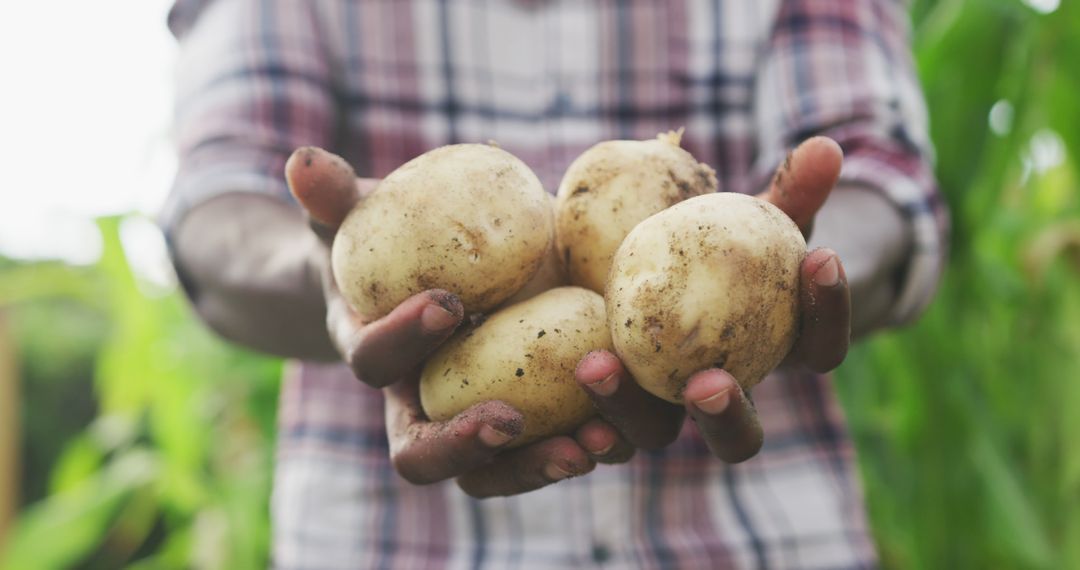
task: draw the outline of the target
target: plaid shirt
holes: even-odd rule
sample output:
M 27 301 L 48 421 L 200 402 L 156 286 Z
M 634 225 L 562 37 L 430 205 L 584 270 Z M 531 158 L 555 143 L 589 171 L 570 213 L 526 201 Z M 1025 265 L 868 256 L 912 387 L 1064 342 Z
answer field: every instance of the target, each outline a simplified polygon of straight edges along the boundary
M 724 191 L 751 192 L 761 190 L 787 150 L 812 134 L 826 134 L 846 149 L 842 180 L 884 195 L 902 211 L 913 229 L 915 245 L 902 277 L 892 321 L 907 322 L 929 301 L 941 268 L 946 219 L 931 176 L 925 111 L 908 52 L 906 14 L 901 3 L 883 0 L 669 0 L 318 0 L 192 0 L 176 3 L 169 22 L 182 43 L 176 117 L 181 167 L 163 221 L 170 229 L 192 205 L 222 192 L 258 192 L 290 200 L 282 175 L 285 158 L 299 145 L 321 145 L 347 157 L 361 176 L 382 177 L 407 160 L 438 145 L 493 139 L 528 163 L 552 192 L 570 160 L 599 140 L 647 137 L 685 125 L 684 147 L 715 168 Z M 864 567 L 876 564 L 853 464 L 852 447 L 828 377 L 773 375 L 753 392 L 767 438 L 755 459 L 732 467 L 713 459 L 691 424 L 672 446 L 523 496 L 477 502 L 447 483 L 416 488 L 397 476 L 388 461 L 381 394 L 360 384 L 340 365 L 296 364 L 284 382 L 273 508 L 275 565 L 284 568 L 589 568 Z

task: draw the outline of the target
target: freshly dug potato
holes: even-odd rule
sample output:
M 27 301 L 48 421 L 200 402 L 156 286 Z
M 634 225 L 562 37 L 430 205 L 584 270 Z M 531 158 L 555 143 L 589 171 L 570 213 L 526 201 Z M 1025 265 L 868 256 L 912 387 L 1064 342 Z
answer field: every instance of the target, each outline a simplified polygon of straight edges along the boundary
M 501 305 L 507 307 L 524 301 L 555 288 L 569 285 L 559 254 L 553 243 L 540 267 L 530 280 L 519 290 Z
M 658 135 L 656 139 L 644 141 L 619 140 L 602 142 L 592 147 L 575 160 L 564 175 L 557 193 L 556 214 L 557 242 L 571 283 L 603 293 L 613 254 L 627 234 L 642 220 L 688 198 L 717 191 L 717 181 L 714 171 L 679 146 L 682 134 L 682 130 Z
M 552 237 L 552 243 L 540 267 L 530 280 L 512 296 L 504 302 L 501 306 L 505 307 L 522 302 L 554 288 L 569 285 L 562 259 Z M 551 195 L 551 202 L 554 203 L 554 197 Z
M 561 287 L 548 291 L 522 303 L 503 309 L 475 328 L 459 331 L 427 361 L 420 380 L 421 404 L 428 417 L 435 421 L 448 420 L 477 402 L 501 400 L 521 411 L 525 417 L 525 430 L 510 446 L 515 447 L 552 435 L 569 433 L 595 413 L 589 398 L 575 380 L 574 373 L 579 360 L 592 350 L 602 349 L 611 350 L 611 343 L 604 315 L 604 299 L 593 291 L 575 287 Z
M 731 373 L 743 388 L 749 388 L 779 364 L 791 348 L 797 331 L 799 270 L 807 248 L 799 229 L 783 212 L 763 200 L 739 194 L 723 193 L 695 197 L 646 219 L 629 234 L 615 255 L 606 295 L 608 322 L 617 354 L 643 388 L 660 398 L 679 403 L 688 377 L 699 370 L 719 366 Z
M 550 247 L 553 234 L 553 220 L 548 198 L 535 174 L 518 158 L 492 145 L 462 144 L 437 148 L 406 163 L 382 180 L 375 191 L 349 213 L 334 240 L 331 259 L 334 276 L 343 295 L 361 316 L 371 320 L 385 315 L 409 296 L 428 289 L 441 288 L 459 295 L 467 313 L 484 312 L 500 304 L 521 288 L 538 269 Z

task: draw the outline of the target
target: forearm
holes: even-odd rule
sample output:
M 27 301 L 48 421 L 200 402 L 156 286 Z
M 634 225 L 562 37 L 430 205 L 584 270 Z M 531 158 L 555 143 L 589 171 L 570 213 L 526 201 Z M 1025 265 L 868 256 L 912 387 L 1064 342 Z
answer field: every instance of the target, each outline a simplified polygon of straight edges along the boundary
M 326 326 L 326 312 L 320 277 L 325 256 L 322 246 L 308 227 L 301 213 L 270 197 L 246 193 L 235 193 L 221 196 L 199 205 L 187 214 L 177 229 L 175 242 L 177 262 L 193 284 L 195 290 L 192 301 L 197 313 L 213 330 L 230 340 L 259 351 L 286 357 L 326 360 L 339 358 L 330 341 Z
M 852 303 L 852 337 L 857 338 L 885 325 L 897 296 L 897 276 L 909 254 L 912 241 L 911 229 L 899 210 L 881 194 L 864 188 L 840 185 L 836 188 L 817 215 L 810 243 L 811 247 L 826 246 L 834 249 L 842 260 L 850 288 Z

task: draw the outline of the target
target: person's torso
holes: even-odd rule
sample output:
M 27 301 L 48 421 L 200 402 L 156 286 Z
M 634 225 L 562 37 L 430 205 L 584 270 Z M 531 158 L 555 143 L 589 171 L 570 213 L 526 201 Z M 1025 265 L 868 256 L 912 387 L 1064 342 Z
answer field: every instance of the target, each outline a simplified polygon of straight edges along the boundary
M 723 191 L 755 191 L 763 173 L 753 172 L 757 141 L 754 132 L 755 71 L 768 41 L 777 2 L 535 0 L 401 1 L 314 2 L 334 75 L 340 113 L 338 147 L 363 176 L 383 177 L 407 160 L 433 147 L 456 142 L 496 142 L 534 169 L 552 193 L 567 165 L 588 146 L 607 139 L 644 139 L 685 126 L 683 145 L 698 159 L 716 168 Z
M 772 377 L 754 391 L 767 439 L 758 458 L 730 467 L 714 459 L 689 423 L 676 443 L 661 451 L 641 452 L 627 465 L 599 466 L 594 473 L 519 497 L 479 501 L 466 497 L 452 482 L 416 488 L 397 476 L 389 464 L 380 393 L 357 382 L 344 367 L 304 364 L 288 377 L 282 397 L 280 446 L 275 485 L 275 564 L 283 568 L 585 568 L 853 567 L 873 563 L 847 433 L 828 378 L 813 376 Z M 755 73 L 775 15 L 775 2 L 514 0 L 326 0 L 312 3 L 334 73 L 338 131 L 336 148 L 364 176 L 382 177 L 424 151 L 448 143 L 495 141 L 530 165 L 552 193 L 569 163 L 586 148 L 605 139 L 647 139 L 686 126 L 683 147 L 716 169 L 723 191 L 753 192 L 763 183 L 754 130 Z

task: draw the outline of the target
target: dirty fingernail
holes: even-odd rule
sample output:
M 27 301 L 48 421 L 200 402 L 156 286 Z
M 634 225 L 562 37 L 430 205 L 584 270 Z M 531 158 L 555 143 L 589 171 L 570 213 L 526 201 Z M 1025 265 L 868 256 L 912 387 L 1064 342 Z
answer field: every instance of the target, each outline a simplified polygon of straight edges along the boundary
M 706 398 L 694 402 L 695 406 L 706 413 L 712 415 L 716 415 L 722 413 L 728 406 L 730 402 L 730 395 L 731 389 L 726 389 Z
M 592 384 L 587 384 L 587 387 L 597 395 L 606 397 L 611 395 L 618 389 L 618 381 L 616 377 L 616 373 L 612 373 L 606 377 Z
M 479 439 L 486 445 L 493 448 L 500 447 L 504 445 L 514 438 L 514 436 L 500 431 L 484 423 L 480 428 L 478 434 Z
M 546 465 L 543 470 L 545 477 L 552 481 L 558 481 L 570 477 L 572 474 L 562 469 L 556 464 L 552 462 Z
M 817 270 L 814 275 L 814 281 L 820 286 L 827 287 L 831 287 L 835 285 L 839 282 L 839 265 L 835 255 L 828 258 Z
M 423 309 L 421 316 L 421 322 L 424 329 L 429 332 L 435 333 L 439 333 L 443 332 L 457 324 L 458 320 L 456 316 L 437 304 L 431 304 Z

